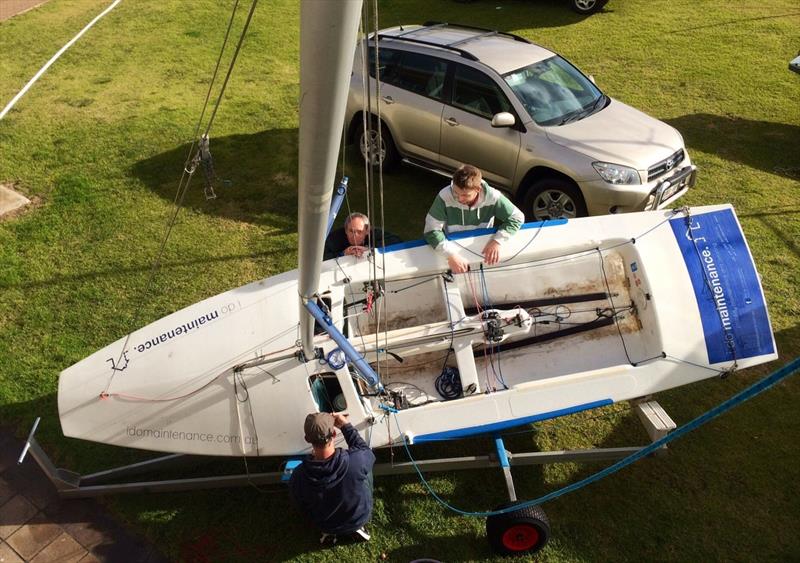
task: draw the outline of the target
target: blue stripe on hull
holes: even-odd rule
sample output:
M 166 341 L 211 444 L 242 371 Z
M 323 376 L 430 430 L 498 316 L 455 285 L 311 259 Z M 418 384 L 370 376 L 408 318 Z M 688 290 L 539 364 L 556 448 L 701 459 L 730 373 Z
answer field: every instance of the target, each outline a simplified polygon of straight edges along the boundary
M 451 240 L 457 240 L 490 234 L 494 234 L 497 230 L 496 228 L 486 228 L 464 231 L 460 231 L 448 234 L 447 238 Z M 377 252 L 389 253 L 401 250 L 426 246 L 427 242 L 423 239 L 416 240 L 389 245 L 384 248 L 376 248 Z M 545 221 L 526 223 L 519 228 L 522 230 L 558 226 L 567 224 L 568 219 L 554 219 Z
M 495 423 L 440 432 L 420 435 L 413 438 L 413 443 L 419 443 L 446 440 L 460 438 L 482 434 L 497 432 L 508 428 L 559 417 L 603 406 L 613 404 L 612 399 L 605 399 L 593 402 L 521 418 L 508 420 Z

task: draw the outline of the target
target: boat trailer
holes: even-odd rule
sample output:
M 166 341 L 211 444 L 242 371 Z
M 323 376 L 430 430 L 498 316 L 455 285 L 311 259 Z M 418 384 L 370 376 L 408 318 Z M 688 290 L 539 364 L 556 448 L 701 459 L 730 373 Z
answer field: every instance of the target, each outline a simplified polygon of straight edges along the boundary
M 41 418 L 37 417 L 17 463 L 22 463 L 26 455 L 30 454 L 54 486 L 61 498 L 83 498 L 125 493 L 171 492 L 244 486 L 278 484 L 288 481 L 292 471 L 300 462 L 299 458 L 291 459 L 282 464 L 282 471 L 175 479 L 121 482 L 122 480 L 169 468 L 184 466 L 196 467 L 200 459 L 205 463 L 216 458 L 183 454 L 172 454 L 132 464 L 84 475 L 56 466 L 35 439 L 35 433 Z M 632 447 L 601 448 L 515 453 L 506 451 L 502 436 L 494 436 L 496 451 L 488 455 L 420 460 L 396 463 L 379 463 L 374 466 L 373 475 L 378 476 L 415 473 L 419 469 L 422 473 L 431 472 L 500 467 L 503 472 L 510 502 L 515 503 L 517 499 L 510 467 L 572 462 L 581 463 L 623 459 L 646 446 Z M 630 402 L 653 443 L 676 428 L 675 423 L 656 401 L 643 398 Z M 665 444 L 655 452 L 662 453 L 668 448 Z

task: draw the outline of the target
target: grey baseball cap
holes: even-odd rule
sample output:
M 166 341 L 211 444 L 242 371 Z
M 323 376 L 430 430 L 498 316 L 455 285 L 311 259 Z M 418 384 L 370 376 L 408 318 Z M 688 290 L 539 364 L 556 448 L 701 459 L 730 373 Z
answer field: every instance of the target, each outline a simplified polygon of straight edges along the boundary
M 328 413 L 313 413 L 306 416 L 304 427 L 305 437 L 306 441 L 313 444 L 318 444 L 327 442 L 334 435 L 334 418 L 332 414 Z

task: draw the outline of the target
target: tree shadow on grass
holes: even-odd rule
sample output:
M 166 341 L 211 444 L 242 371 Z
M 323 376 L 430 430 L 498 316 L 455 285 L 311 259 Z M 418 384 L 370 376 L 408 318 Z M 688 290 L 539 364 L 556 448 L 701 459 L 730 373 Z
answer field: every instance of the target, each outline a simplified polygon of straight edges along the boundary
M 285 233 L 295 232 L 297 224 L 297 129 L 274 129 L 246 135 L 234 135 L 211 139 L 211 149 L 215 178 L 211 181 L 218 198 L 208 200 L 204 194 L 204 173 L 202 165 L 198 167 L 183 201 L 183 206 L 206 214 L 259 225 L 267 224 Z M 183 169 L 190 146 L 187 144 L 136 163 L 132 168 L 132 173 L 156 193 L 168 201 L 175 201 L 180 173 Z
M 249 135 L 234 135 L 210 140 L 217 179 L 213 183 L 218 199 L 206 200 L 204 194 L 203 170 L 198 167 L 182 205 L 196 212 L 257 225 L 267 225 L 285 234 L 297 232 L 298 183 L 297 129 L 276 129 Z M 407 166 L 399 166 L 394 170 L 385 172 L 384 179 L 386 228 L 407 240 L 421 238 L 425 215 L 438 190 L 447 182 L 439 176 Z M 132 173 L 157 194 L 169 202 L 175 201 L 179 174 L 184 165 L 190 145 L 188 144 L 139 162 L 132 167 Z M 347 202 L 340 213 L 336 224 L 341 226 L 349 205 L 353 211 L 366 211 L 365 179 L 363 165 L 353 145 L 346 147 L 345 174 L 351 178 Z M 375 225 L 380 225 L 380 215 L 372 219 Z M 339 170 L 335 182 L 339 181 L 341 174 Z M 376 200 L 379 193 L 376 185 Z
M 782 123 L 751 120 L 737 117 L 728 117 L 701 113 L 688 115 L 666 120 L 671 125 L 678 129 L 684 137 L 689 148 L 716 155 L 723 159 L 738 163 L 770 173 L 800 181 L 800 156 L 797 151 L 800 146 L 800 126 Z

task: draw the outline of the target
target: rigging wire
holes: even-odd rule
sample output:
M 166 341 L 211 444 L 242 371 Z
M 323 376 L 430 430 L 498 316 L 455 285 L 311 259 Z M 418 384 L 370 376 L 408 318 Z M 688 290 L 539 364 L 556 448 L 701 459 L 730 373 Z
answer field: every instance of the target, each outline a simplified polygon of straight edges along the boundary
M 173 208 L 167 222 L 164 235 L 142 292 L 145 297 L 149 294 L 162 262 L 166 247 L 200 158 L 199 150 L 192 158 L 193 153 L 198 142 L 198 136 L 218 73 L 223 55 L 226 49 L 240 0 L 236 0 L 234 4 L 225 34 L 201 111 L 178 185 L 173 203 Z M 253 0 L 246 22 L 243 28 L 233 57 L 230 62 L 226 78 L 216 102 L 214 110 L 205 130 L 204 137 L 208 135 L 223 94 L 237 57 L 258 0 Z M 126 336 L 117 361 L 121 362 L 133 333 L 129 332 Z M 138 326 L 143 307 L 137 307 L 134 313 L 133 326 Z M 113 382 L 116 373 L 113 369 L 111 375 L 101 395 L 107 394 Z

